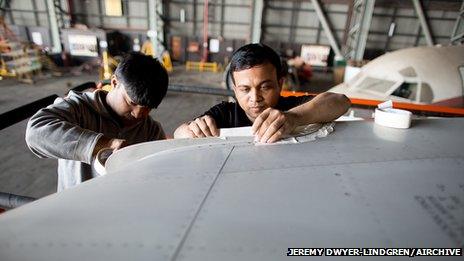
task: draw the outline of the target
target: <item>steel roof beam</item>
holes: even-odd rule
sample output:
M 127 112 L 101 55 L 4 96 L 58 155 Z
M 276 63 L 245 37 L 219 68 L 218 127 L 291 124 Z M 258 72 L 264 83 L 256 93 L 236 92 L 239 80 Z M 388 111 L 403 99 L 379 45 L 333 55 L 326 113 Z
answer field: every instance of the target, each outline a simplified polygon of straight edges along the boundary
M 421 5 L 419 1 L 420 0 L 412 0 L 414 5 L 414 7 L 421 25 L 422 30 L 426 39 L 426 42 L 428 46 L 432 46 L 434 45 L 431 33 L 428 25 Z

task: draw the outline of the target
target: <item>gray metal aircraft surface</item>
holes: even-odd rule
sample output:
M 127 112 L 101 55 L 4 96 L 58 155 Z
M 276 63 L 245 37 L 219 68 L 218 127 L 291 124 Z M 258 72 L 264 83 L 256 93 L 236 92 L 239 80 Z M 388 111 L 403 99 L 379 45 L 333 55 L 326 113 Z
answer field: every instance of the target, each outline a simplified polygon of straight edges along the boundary
M 273 260 L 286 259 L 287 248 L 306 247 L 390 247 L 394 248 L 425 247 L 464 247 L 464 140 L 462 134 L 464 118 L 414 120 L 411 129 L 396 129 L 379 126 L 370 121 L 336 123 L 334 132 L 324 138 L 305 143 L 258 146 L 240 138 L 228 140 L 214 138 L 190 140 L 168 140 L 135 145 L 122 150 L 109 160 L 108 174 L 84 183 L 74 188 L 47 197 L 0 215 L 0 260 Z M 378 260 L 410 260 L 410 257 L 382 257 Z M 431 257 L 424 260 L 457 260 L 452 257 Z M 336 260 L 359 260 L 361 257 L 331 257 Z M 330 257 L 317 257 L 311 260 L 331 260 Z

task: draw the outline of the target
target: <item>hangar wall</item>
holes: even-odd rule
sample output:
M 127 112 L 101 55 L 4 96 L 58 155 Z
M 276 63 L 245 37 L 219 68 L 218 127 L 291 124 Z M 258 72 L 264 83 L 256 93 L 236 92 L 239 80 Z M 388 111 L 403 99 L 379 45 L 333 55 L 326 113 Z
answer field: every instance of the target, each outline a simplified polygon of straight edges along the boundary
M 270 0 L 264 2 L 262 21 L 262 41 L 267 42 L 328 45 L 329 43 L 310 1 L 294 0 Z M 383 50 L 387 51 L 426 44 L 425 38 L 422 33 L 420 24 L 412 4 L 408 1 L 385 1 L 377 0 L 369 32 L 366 48 L 373 50 Z M 117 29 L 124 31 L 137 31 L 144 32 L 148 30 L 148 0 L 122 0 L 124 13 L 123 17 L 111 17 L 103 14 L 105 1 L 101 0 L 71 1 L 61 0 L 63 11 L 72 12 L 72 19 L 76 22 L 85 24 L 91 27 L 101 27 L 108 30 Z M 239 39 L 249 43 L 251 37 L 250 27 L 253 11 L 253 0 L 209 0 L 209 37 L 221 37 L 225 39 Z M 163 0 L 165 27 L 167 36 L 192 36 L 201 37 L 203 25 L 203 12 L 204 0 Z M 421 1 L 429 24 L 433 39 L 436 44 L 448 44 L 456 18 L 459 13 L 460 1 Z M 45 0 L 28 0 L 24 1 L 9 1 L 10 9 L 6 11 L 6 22 L 11 25 L 41 26 L 48 27 L 47 5 Z M 334 35 L 339 46 L 343 46 L 346 39 L 346 25 L 349 18 L 351 1 L 345 0 L 326 0 L 320 2 L 330 23 Z M 393 36 L 388 34 L 392 23 L 396 24 Z M 65 22 L 69 23 L 71 16 L 63 14 Z M 182 21 L 182 13 L 186 17 Z

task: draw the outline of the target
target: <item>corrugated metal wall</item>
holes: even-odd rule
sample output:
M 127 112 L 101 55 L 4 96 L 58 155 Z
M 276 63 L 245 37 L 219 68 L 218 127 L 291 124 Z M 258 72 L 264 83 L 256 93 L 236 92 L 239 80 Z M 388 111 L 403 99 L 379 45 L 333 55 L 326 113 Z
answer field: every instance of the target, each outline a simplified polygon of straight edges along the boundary
M 310 1 L 267 0 L 264 7 L 262 25 L 263 32 L 261 38 L 265 42 L 291 43 L 329 44 Z M 425 39 L 421 32 L 420 25 L 412 5 L 404 6 L 403 0 L 401 5 L 394 7 L 385 7 L 385 3 L 375 7 L 374 14 L 366 47 L 372 49 L 392 50 L 425 44 Z M 92 27 L 102 27 L 106 29 L 115 29 L 148 31 L 147 11 L 148 7 L 147 0 L 137 0 L 123 1 L 124 17 L 109 17 L 104 15 L 104 0 L 74 0 L 72 10 L 76 21 Z M 246 41 L 250 41 L 250 26 L 252 14 L 252 0 L 209 0 L 209 37 L 223 37 L 227 39 L 242 39 Z M 203 21 L 203 0 L 177 0 L 164 2 L 169 35 L 192 36 L 200 37 L 202 33 Z M 435 43 L 440 44 L 448 44 L 458 12 L 460 1 L 450 7 L 450 1 L 444 1 L 447 5 L 442 11 L 437 3 L 429 8 L 430 1 L 423 1 L 424 7 Z M 48 20 L 45 0 L 17 0 L 10 3 L 11 11 L 6 11 L 6 20 L 9 24 L 33 26 L 38 25 L 48 27 Z M 344 44 L 346 25 L 350 1 L 332 1 L 321 1 L 333 31 L 334 35 L 340 46 Z M 387 36 L 392 22 L 396 24 L 395 31 L 392 37 Z M 68 1 L 62 0 L 62 5 L 65 10 L 69 10 Z M 181 23 L 181 12 L 185 12 L 185 21 Z M 455 5 L 457 10 L 452 10 Z

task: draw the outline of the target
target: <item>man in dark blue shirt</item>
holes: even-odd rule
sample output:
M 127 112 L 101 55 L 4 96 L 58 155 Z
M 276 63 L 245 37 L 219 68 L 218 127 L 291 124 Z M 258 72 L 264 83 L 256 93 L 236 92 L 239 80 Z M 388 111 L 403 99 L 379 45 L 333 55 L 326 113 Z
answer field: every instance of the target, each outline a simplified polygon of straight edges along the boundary
M 298 126 L 313 123 L 328 122 L 337 118 L 346 112 L 351 104 L 349 100 L 345 95 L 325 92 L 315 96 L 287 97 L 280 96 L 285 73 L 282 68 L 279 56 L 273 49 L 263 44 L 248 44 L 238 49 L 232 56 L 229 73 L 234 84 L 234 91 L 237 102 L 223 102 L 214 106 L 201 116 L 190 122 L 183 124 L 177 128 L 174 134 L 175 138 L 189 138 L 219 136 L 219 128 L 225 128 L 251 126 L 254 134 L 259 142 L 275 142 L 291 132 Z

